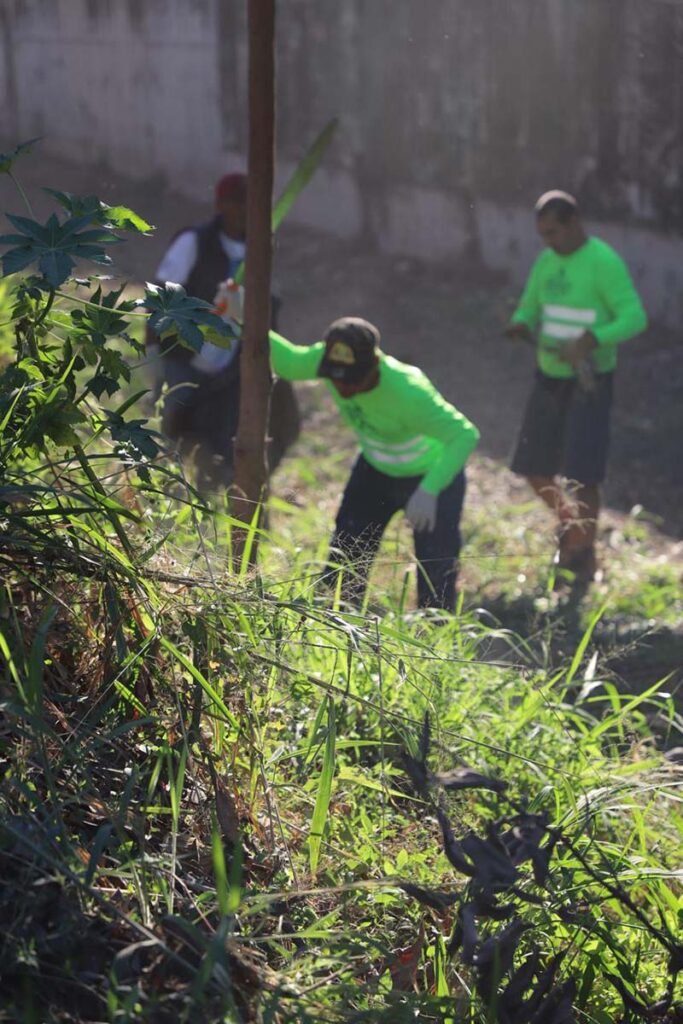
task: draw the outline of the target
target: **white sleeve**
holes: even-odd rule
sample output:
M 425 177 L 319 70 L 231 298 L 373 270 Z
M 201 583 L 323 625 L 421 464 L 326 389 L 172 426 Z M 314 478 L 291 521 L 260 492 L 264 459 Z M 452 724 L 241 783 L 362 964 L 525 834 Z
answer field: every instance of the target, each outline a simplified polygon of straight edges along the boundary
M 156 280 L 163 282 L 168 281 L 185 285 L 189 277 L 197 258 L 198 250 L 197 236 L 195 230 L 189 230 L 183 232 L 175 238 L 163 257 L 156 272 Z

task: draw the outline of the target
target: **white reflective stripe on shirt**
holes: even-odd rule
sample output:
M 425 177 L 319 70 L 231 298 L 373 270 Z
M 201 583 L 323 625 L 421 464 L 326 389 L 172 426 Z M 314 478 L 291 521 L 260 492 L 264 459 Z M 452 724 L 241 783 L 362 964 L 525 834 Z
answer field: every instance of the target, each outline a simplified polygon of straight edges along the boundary
M 541 333 L 548 337 L 565 340 L 575 339 L 581 336 L 586 329 L 582 326 L 572 324 L 544 321 L 541 328 Z
M 562 320 L 575 323 L 590 324 L 596 323 L 597 313 L 594 309 L 579 308 L 548 304 L 543 307 L 544 316 L 550 319 Z
M 366 442 L 361 442 L 361 447 L 365 454 L 370 458 L 386 464 L 403 464 L 413 462 L 421 456 L 427 455 L 430 451 L 430 446 L 428 443 L 415 450 L 405 453 L 392 453 L 374 448 Z
M 386 453 L 370 449 L 364 446 L 361 446 L 364 452 L 369 458 L 381 463 L 390 464 L 403 464 L 415 461 L 420 454 L 424 455 L 428 453 L 429 448 L 420 453 L 414 453 L 403 455 L 390 455 Z
M 360 437 L 363 442 L 369 446 L 391 453 L 400 453 L 412 450 L 418 450 L 424 448 L 426 442 L 424 435 L 418 435 L 405 441 L 399 442 L 391 442 L 361 434 Z

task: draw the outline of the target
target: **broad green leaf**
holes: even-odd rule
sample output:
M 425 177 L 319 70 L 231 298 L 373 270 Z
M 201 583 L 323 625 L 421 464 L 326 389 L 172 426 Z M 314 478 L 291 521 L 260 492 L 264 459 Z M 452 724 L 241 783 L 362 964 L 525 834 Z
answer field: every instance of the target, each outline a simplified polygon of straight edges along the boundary
M 221 835 L 218 827 L 215 822 L 212 831 L 212 857 L 217 900 L 221 916 L 226 916 L 229 912 L 229 888 L 225 857 Z
M 77 259 L 86 259 L 99 263 L 110 263 L 111 259 L 104 251 L 103 245 L 120 243 L 121 239 L 102 227 L 82 230 L 92 223 L 92 216 L 71 217 L 61 224 L 55 214 L 51 215 L 44 225 L 28 218 L 7 214 L 7 218 L 19 233 L 0 236 L 0 244 L 14 246 L 2 255 L 3 271 L 5 276 L 19 271 L 35 262 L 50 288 L 57 288 L 68 278 Z
M 149 223 L 129 208 L 121 205 L 112 207 L 103 203 L 103 223 L 110 224 L 115 228 L 121 230 L 134 231 L 146 234 L 154 230 L 154 226 Z
M 104 345 L 106 337 L 120 336 L 126 329 L 128 322 L 124 314 L 130 311 L 134 306 L 134 300 L 127 300 L 117 306 L 117 301 L 124 287 L 111 291 L 102 297 L 101 285 L 95 291 L 86 305 L 82 308 L 77 308 L 71 311 L 70 317 L 77 330 L 93 340 L 96 345 Z
M 176 335 L 188 347 L 198 352 L 206 340 L 229 348 L 235 336 L 231 328 L 214 312 L 211 304 L 193 296 L 189 296 L 181 285 L 168 282 L 163 286 L 147 283 L 145 297 L 137 302 L 137 306 L 146 308 L 150 314 L 149 325 L 162 339 Z
M 59 446 L 67 446 L 77 443 L 78 439 L 75 428 L 85 423 L 85 416 L 79 409 L 73 406 L 68 396 L 60 397 L 37 406 L 33 415 L 30 419 L 24 440 L 26 445 L 32 445 L 41 450 L 44 445 L 45 439 L 49 439 Z
M 237 842 L 231 861 L 228 879 L 228 893 L 227 914 L 235 914 L 239 908 L 241 902 L 242 890 L 243 861 L 244 857 L 243 848 L 241 842 Z
M 129 208 L 121 205 L 110 206 L 94 195 L 79 196 L 71 193 L 49 188 L 43 190 L 52 196 L 73 216 L 89 216 L 93 223 L 121 230 L 135 231 L 141 233 L 150 233 L 154 227 Z
M 143 459 L 154 459 L 160 450 L 160 445 L 156 440 L 158 433 L 146 427 L 147 420 L 141 419 L 126 421 L 115 412 L 107 411 L 105 413 L 108 422 L 108 426 L 112 439 L 116 442 L 118 452 L 121 457 L 132 458 L 136 461 Z

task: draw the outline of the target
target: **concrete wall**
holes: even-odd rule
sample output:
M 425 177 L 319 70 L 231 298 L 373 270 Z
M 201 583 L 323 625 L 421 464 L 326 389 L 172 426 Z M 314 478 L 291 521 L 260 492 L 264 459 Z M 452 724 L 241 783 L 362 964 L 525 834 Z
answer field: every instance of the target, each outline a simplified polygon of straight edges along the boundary
M 479 258 L 522 279 L 536 248 L 528 207 L 549 186 L 577 192 L 595 230 L 614 241 L 630 262 L 653 315 L 678 326 L 683 313 L 683 5 L 677 0 L 366 0 L 278 0 L 278 176 L 281 181 L 327 118 L 339 114 L 341 126 L 324 166 L 293 211 L 291 218 L 385 250 L 438 261 Z M 215 176 L 243 164 L 246 134 L 246 0 L 0 0 L 0 134 L 24 138 L 43 134 L 47 150 L 139 178 L 158 178 L 195 197 L 208 197 Z

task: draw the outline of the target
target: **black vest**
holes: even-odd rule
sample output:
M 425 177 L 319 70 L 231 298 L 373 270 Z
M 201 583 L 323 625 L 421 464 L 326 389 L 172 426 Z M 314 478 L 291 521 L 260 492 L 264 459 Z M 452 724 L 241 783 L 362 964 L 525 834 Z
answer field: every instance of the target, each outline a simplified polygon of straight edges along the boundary
M 220 218 L 216 218 L 194 229 L 197 239 L 197 258 L 185 285 L 188 294 L 202 299 L 208 302 L 213 302 L 219 282 L 227 279 L 235 274 L 240 262 L 231 260 L 225 252 L 221 243 Z
M 219 283 L 234 275 L 241 262 L 232 260 L 225 252 L 221 243 L 221 224 L 219 216 L 195 228 L 184 228 L 173 237 L 175 238 L 191 229 L 197 236 L 197 257 L 184 286 L 187 294 L 212 303 Z M 173 349 L 178 358 L 190 362 L 196 353 L 178 344 L 175 338 L 168 338 L 161 342 L 162 351 Z M 149 328 L 146 336 L 148 343 L 159 340 Z M 231 373 L 235 373 L 239 362 L 235 358 L 228 368 L 232 367 Z

